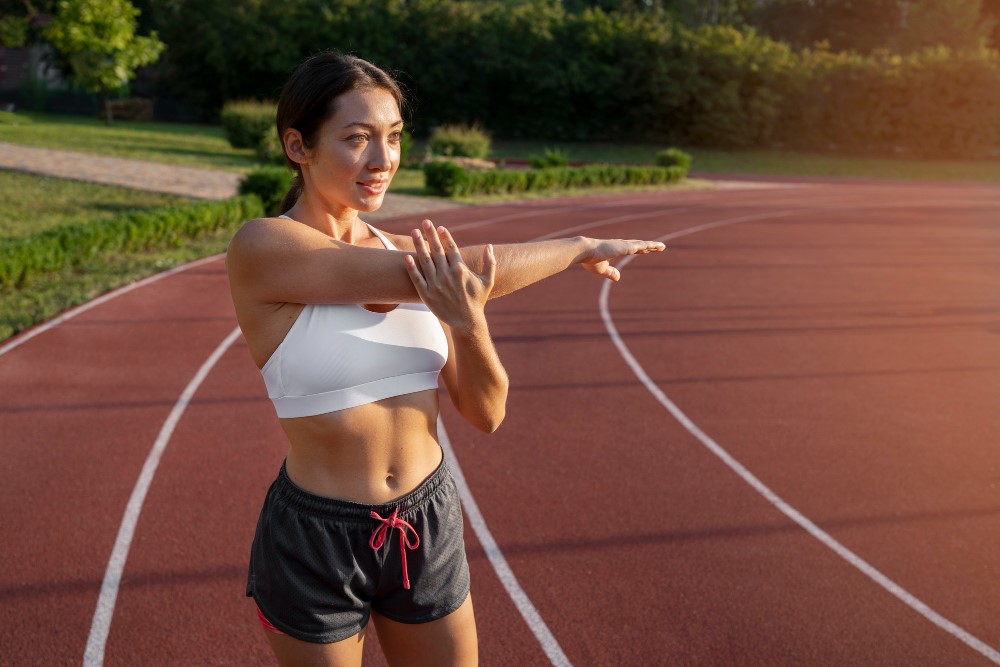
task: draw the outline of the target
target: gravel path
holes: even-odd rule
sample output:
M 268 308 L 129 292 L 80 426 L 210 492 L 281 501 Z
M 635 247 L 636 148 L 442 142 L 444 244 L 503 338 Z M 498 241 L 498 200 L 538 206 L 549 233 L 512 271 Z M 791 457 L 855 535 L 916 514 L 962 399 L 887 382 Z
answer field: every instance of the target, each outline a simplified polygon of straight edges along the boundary
M 205 199 L 224 199 L 236 194 L 242 174 L 218 170 L 188 167 L 138 160 L 0 142 L 0 168 L 159 192 Z M 363 216 L 370 221 L 458 207 L 455 203 L 432 198 L 388 193 L 380 210 Z

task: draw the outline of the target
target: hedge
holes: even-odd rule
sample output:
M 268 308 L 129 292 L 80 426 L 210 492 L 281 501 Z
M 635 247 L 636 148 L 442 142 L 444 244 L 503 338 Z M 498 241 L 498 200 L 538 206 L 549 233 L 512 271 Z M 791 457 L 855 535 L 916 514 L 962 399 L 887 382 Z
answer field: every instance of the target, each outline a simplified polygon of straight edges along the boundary
M 223 128 L 227 139 L 233 148 L 251 148 L 258 149 L 263 137 L 268 134 L 274 134 L 276 121 L 276 104 L 272 102 L 261 102 L 253 100 L 228 101 L 223 108 L 220 115 Z
M 23 238 L 3 241 L 0 245 L 0 289 L 19 288 L 33 277 L 71 267 L 78 267 L 88 260 L 118 252 L 138 252 L 170 247 L 179 247 L 186 238 L 197 238 L 222 229 L 235 229 L 246 220 L 263 215 L 260 199 L 255 194 L 223 200 L 123 214 L 110 220 L 64 225 Z
M 496 137 L 553 141 L 642 141 L 690 146 L 751 148 L 780 144 L 788 147 L 968 157 L 1000 149 L 1000 114 L 995 114 L 1000 87 L 996 52 L 970 47 L 966 51 L 928 50 L 905 57 L 797 50 L 748 28 L 721 26 L 689 28 L 662 11 L 567 10 L 568 3 L 497 0 L 350 0 L 324 4 L 321 12 L 311 0 L 266 3 L 237 0 L 238 12 L 217 3 L 184 2 L 184 12 L 160 12 L 149 20 L 170 47 L 171 68 L 164 76 L 174 90 L 202 108 L 211 121 L 226 99 L 272 97 L 296 65 L 311 53 L 328 48 L 354 53 L 398 74 L 417 104 L 411 126 L 420 136 L 441 125 L 478 122 Z
M 261 200 L 264 212 L 268 215 L 277 215 L 283 212 L 277 210 L 281 202 L 291 185 L 293 174 L 287 167 L 271 165 L 256 168 L 247 174 L 240 183 L 238 190 L 240 195 L 256 195 Z
M 427 189 L 438 196 L 464 196 L 484 194 L 500 194 L 547 191 L 558 189 L 629 185 L 656 185 L 680 181 L 686 176 L 686 170 L 680 166 L 664 167 L 601 165 L 523 170 L 497 169 L 481 172 L 470 172 L 450 162 L 433 162 L 424 165 Z

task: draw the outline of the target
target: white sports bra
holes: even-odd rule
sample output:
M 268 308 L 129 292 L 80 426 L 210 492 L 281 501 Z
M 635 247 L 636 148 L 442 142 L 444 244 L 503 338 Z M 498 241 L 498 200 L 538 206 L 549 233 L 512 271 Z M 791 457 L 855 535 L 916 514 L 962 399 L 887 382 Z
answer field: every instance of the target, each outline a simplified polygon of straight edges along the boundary
M 306 304 L 282 341 L 261 370 L 268 394 L 280 418 L 303 417 L 341 410 L 395 396 L 437 388 L 439 372 L 447 360 L 448 346 L 442 326 L 434 314 L 422 303 L 403 304 L 387 313 L 372 312 L 357 304 Z M 382 233 L 368 225 L 388 250 L 397 250 Z

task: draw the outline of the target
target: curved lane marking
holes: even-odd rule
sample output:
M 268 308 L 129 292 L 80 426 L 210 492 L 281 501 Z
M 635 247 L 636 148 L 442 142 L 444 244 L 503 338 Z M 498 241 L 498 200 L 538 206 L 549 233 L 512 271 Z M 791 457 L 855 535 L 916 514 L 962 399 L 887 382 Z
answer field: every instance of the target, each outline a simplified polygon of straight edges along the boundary
M 128 502 L 103 580 L 85 651 L 83 663 L 84 667 L 97 667 L 103 664 L 105 647 L 124 568 L 141 509 L 162 455 L 177 424 L 194 394 L 222 355 L 242 335 L 238 326 L 223 340 L 203 364 L 188 384 L 165 421 L 147 457 Z
M 785 501 L 754 475 L 683 413 L 652 380 L 626 346 L 616 328 L 608 308 L 608 299 L 611 283 L 607 281 L 602 287 L 599 299 L 600 312 L 612 341 L 623 358 L 650 393 L 698 440 L 749 485 L 780 511 L 807 532 L 891 594 L 939 628 L 949 633 L 994 663 L 1000 665 L 1000 652 L 941 615 L 835 539 Z M 744 216 L 696 226 L 659 237 L 657 241 L 666 241 L 711 229 L 755 220 L 768 219 L 803 213 L 807 211 L 792 211 L 782 214 Z M 618 266 L 623 268 L 635 255 L 624 258 Z M 891 206 L 851 207 L 857 209 L 890 207 Z M 826 212 L 832 209 L 810 209 L 809 212 Z

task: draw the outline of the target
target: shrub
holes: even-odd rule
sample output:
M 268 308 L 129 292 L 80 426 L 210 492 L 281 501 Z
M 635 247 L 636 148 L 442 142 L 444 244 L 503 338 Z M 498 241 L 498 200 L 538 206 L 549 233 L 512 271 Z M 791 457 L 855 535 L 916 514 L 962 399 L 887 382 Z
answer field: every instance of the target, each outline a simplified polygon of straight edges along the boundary
M 489 152 L 490 144 L 490 137 L 484 130 L 476 125 L 444 125 L 435 129 L 429 140 L 429 146 L 433 154 L 449 156 L 457 156 L 477 158 L 485 158 Z
M 551 167 L 563 167 L 568 166 L 568 154 L 560 149 L 550 149 L 546 148 L 542 155 L 534 155 L 529 157 L 530 165 L 532 169 L 539 169 Z
M 692 161 L 691 155 L 675 147 L 671 147 L 661 151 L 656 154 L 655 163 L 657 166 L 666 167 L 679 166 L 683 168 L 685 172 L 689 171 Z
M 500 194 L 547 191 L 557 189 L 623 185 L 654 185 L 680 181 L 685 177 L 686 171 L 682 166 L 652 167 L 610 165 L 592 165 L 574 168 L 560 167 L 525 170 L 496 169 L 484 172 L 469 172 L 452 163 L 436 162 L 425 165 L 427 177 L 427 187 L 436 194 L 447 196 L 464 196 L 478 194 Z
M 243 196 L 220 201 L 200 202 L 195 204 L 157 209 L 152 211 L 126 213 L 110 220 L 63 225 L 23 238 L 0 242 L 0 288 L 21 287 L 35 276 L 60 270 L 66 267 L 78 267 L 88 260 L 117 252 L 138 252 L 180 246 L 185 239 L 197 238 L 222 229 L 235 229 L 247 219 L 259 216 L 263 213 L 259 197 Z
M 256 148 L 264 134 L 274 130 L 276 119 L 276 105 L 272 102 L 266 101 L 262 102 L 253 100 L 240 100 L 227 102 L 221 112 L 221 120 L 227 139 L 234 148 Z
M 285 165 L 285 155 L 283 146 L 279 140 L 275 131 L 267 131 L 262 134 L 256 148 L 256 154 L 259 160 L 267 164 L 276 165 Z
M 440 196 L 453 196 L 458 194 L 468 177 L 468 172 L 459 165 L 446 161 L 432 161 L 424 164 L 425 186 L 431 193 Z
M 277 209 L 291 185 L 293 174 L 284 166 L 263 166 L 255 169 L 247 174 L 239 185 L 239 194 L 244 195 L 255 194 L 262 203 L 264 211 L 267 215 L 276 215 L 280 213 Z

